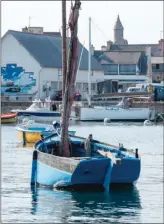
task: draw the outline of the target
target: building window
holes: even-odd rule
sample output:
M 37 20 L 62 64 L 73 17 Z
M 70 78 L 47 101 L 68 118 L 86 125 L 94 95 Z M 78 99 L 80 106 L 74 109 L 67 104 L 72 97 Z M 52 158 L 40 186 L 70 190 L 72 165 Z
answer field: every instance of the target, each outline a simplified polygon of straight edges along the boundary
M 57 90 L 57 84 L 59 83 L 55 82 L 51 82 L 51 89 L 53 90 Z
M 95 91 L 96 89 L 96 85 L 97 84 L 93 83 L 91 85 L 91 90 Z
M 59 82 L 59 90 L 62 90 L 62 82 Z
M 83 90 L 87 90 L 88 88 L 88 83 L 83 83 Z
M 58 76 L 62 76 L 62 69 L 58 69 Z
M 118 75 L 118 65 L 116 64 L 106 64 L 102 65 L 102 66 L 104 70 L 104 75 Z
M 160 68 L 159 64 L 156 64 L 156 69 L 159 69 Z
M 81 89 L 81 83 L 76 83 L 76 87 L 77 91 L 80 91 Z
M 121 74 L 124 75 L 122 74 L 129 75 L 127 74 L 131 75 L 136 74 L 136 65 L 134 64 L 122 64 L 119 66 L 120 76 Z

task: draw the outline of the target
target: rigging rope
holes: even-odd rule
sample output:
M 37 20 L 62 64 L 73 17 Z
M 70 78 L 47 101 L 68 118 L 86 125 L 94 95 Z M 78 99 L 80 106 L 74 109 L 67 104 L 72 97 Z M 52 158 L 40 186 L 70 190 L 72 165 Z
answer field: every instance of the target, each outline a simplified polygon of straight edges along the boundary
M 104 38 L 107 40 L 110 38 L 106 36 L 106 35 L 102 30 L 95 22 L 92 18 L 92 21 L 91 21 L 94 27 L 98 29 L 96 30 L 99 30 Z

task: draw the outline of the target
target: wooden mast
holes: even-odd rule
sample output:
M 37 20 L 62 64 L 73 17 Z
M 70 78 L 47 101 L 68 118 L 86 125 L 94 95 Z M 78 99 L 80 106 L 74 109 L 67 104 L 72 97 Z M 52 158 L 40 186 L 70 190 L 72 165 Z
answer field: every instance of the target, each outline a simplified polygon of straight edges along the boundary
M 62 0 L 62 99 L 64 98 L 65 88 L 66 73 L 67 71 L 67 54 L 66 49 L 67 51 L 66 46 L 67 41 L 66 38 L 66 0 Z
M 66 46 L 67 42 L 66 37 L 66 0 L 62 0 L 62 117 L 64 112 L 63 110 L 64 108 L 64 100 L 66 80 L 67 70 L 67 57 Z M 63 139 L 63 137 L 65 134 L 65 128 L 62 128 L 61 138 Z M 61 146 L 59 150 L 60 150 L 60 156 L 62 153 L 63 143 L 62 145 L 61 143 Z
M 60 155 L 66 157 L 70 157 L 71 153 L 70 148 L 70 141 L 69 137 L 68 132 L 69 121 L 71 113 L 71 109 L 73 102 L 74 98 L 75 86 L 75 82 L 77 70 L 78 54 L 78 36 L 77 38 L 78 25 L 79 11 L 81 4 L 80 0 L 75 0 L 75 3 L 71 5 L 71 12 L 69 18 L 69 22 L 68 22 L 71 33 L 70 43 L 69 46 L 68 67 L 66 71 L 67 72 L 65 78 L 65 85 L 64 87 L 65 89 L 62 101 L 62 107 L 61 128 L 61 132 L 60 151 Z M 63 24 L 63 26 L 65 25 L 67 24 Z M 64 72 L 63 75 L 64 77 Z

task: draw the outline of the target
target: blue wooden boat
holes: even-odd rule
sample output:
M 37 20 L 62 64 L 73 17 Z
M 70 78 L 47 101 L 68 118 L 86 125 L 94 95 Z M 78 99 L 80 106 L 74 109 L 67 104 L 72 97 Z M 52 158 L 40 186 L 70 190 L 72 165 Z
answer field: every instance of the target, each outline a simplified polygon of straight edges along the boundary
M 113 146 L 108 144 L 93 140 L 92 144 L 93 148 L 91 157 L 86 157 L 85 147 L 84 146 L 85 138 L 70 135 L 70 143 L 71 157 L 67 158 L 58 156 L 58 149 L 60 145 L 60 136 L 56 133 L 44 139 L 44 141 L 38 141 L 35 145 L 35 150 L 33 156 L 32 168 L 31 181 L 32 186 L 36 184 L 52 187 L 70 187 L 77 188 L 81 186 L 89 187 L 90 185 L 94 185 L 94 187 L 102 187 L 102 189 L 108 189 L 110 184 L 134 184 L 138 180 L 140 173 L 140 169 L 141 165 L 139 156 L 136 149 L 136 152 L 126 149 L 122 147 Z
M 71 34 L 68 63 L 62 63 L 64 67 L 67 64 L 67 73 L 65 73 L 63 68 L 63 97 L 61 123 L 61 133 L 56 133 L 41 140 L 35 144 L 35 149 L 33 153 L 33 157 L 31 179 L 31 185 L 39 184 L 51 187 L 66 187 L 79 188 L 79 186 L 87 187 L 92 185 L 92 189 L 99 187 L 108 191 L 111 183 L 123 183 L 132 184 L 139 178 L 140 170 L 140 160 L 136 149 L 136 153 L 131 155 L 130 152 L 121 147 L 117 148 L 108 144 L 93 140 L 91 137 L 87 139 L 81 137 L 69 135 L 68 129 L 71 112 L 71 108 L 73 103 L 73 95 L 75 88 L 75 82 L 77 71 L 78 52 L 77 49 L 78 44 L 77 31 L 77 25 L 79 13 L 79 9 L 81 8 L 81 4 L 80 0 L 75 0 L 75 4 L 70 8 L 72 9 L 68 23 L 70 28 Z M 89 54 L 89 75 L 91 68 L 91 54 Z M 63 34 L 63 42 L 66 43 L 66 39 Z M 63 52 L 67 51 L 63 43 Z M 65 0 L 61 3 L 64 9 Z M 66 23 L 64 22 L 62 27 L 66 27 Z M 91 47 L 90 40 L 89 42 Z

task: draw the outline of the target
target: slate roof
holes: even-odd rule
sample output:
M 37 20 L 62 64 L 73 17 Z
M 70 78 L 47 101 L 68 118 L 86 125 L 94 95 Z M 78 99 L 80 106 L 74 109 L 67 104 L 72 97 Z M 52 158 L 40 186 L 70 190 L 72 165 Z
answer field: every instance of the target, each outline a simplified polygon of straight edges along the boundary
M 36 59 L 41 66 L 45 67 L 58 68 L 62 68 L 62 38 L 59 36 L 53 36 L 46 34 L 37 34 L 22 32 L 9 30 L 3 37 L 4 39 L 5 35 L 9 34 L 13 35 L 16 40 Z M 84 47 L 83 54 L 81 60 L 80 66 L 80 70 L 88 70 L 88 50 Z M 103 70 L 100 63 L 92 56 L 91 59 L 91 69 L 94 70 Z M 83 45 L 79 42 L 78 47 L 78 51 L 79 57 L 80 59 L 81 52 Z
M 145 51 L 146 49 L 146 47 L 150 46 L 151 48 L 151 56 L 158 57 L 158 56 L 162 56 L 162 53 L 160 49 L 159 48 L 159 44 L 134 44 L 122 45 L 118 45 L 112 44 L 111 47 L 111 49 L 109 50 L 114 51 Z
M 130 52 L 112 51 L 104 51 L 98 50 L 94 52 L 95 59 L 96 58 L 102 65 L 105 64 L 138 64 L 138 63 L 140 64 L 140 68 L 141 74 L 146 74 L 147 68 L 147 56 L 146 56 L 144 51 L 136 52 Z
M 107 56 L 111 62 L 111 63 L 118 64 L 137 64 L 140 58 L 141 54 L 141 52 L 113 52 L 115 51 L 111 52 L 112 51 L 108 52 L 104 52 L 105 56 Z

